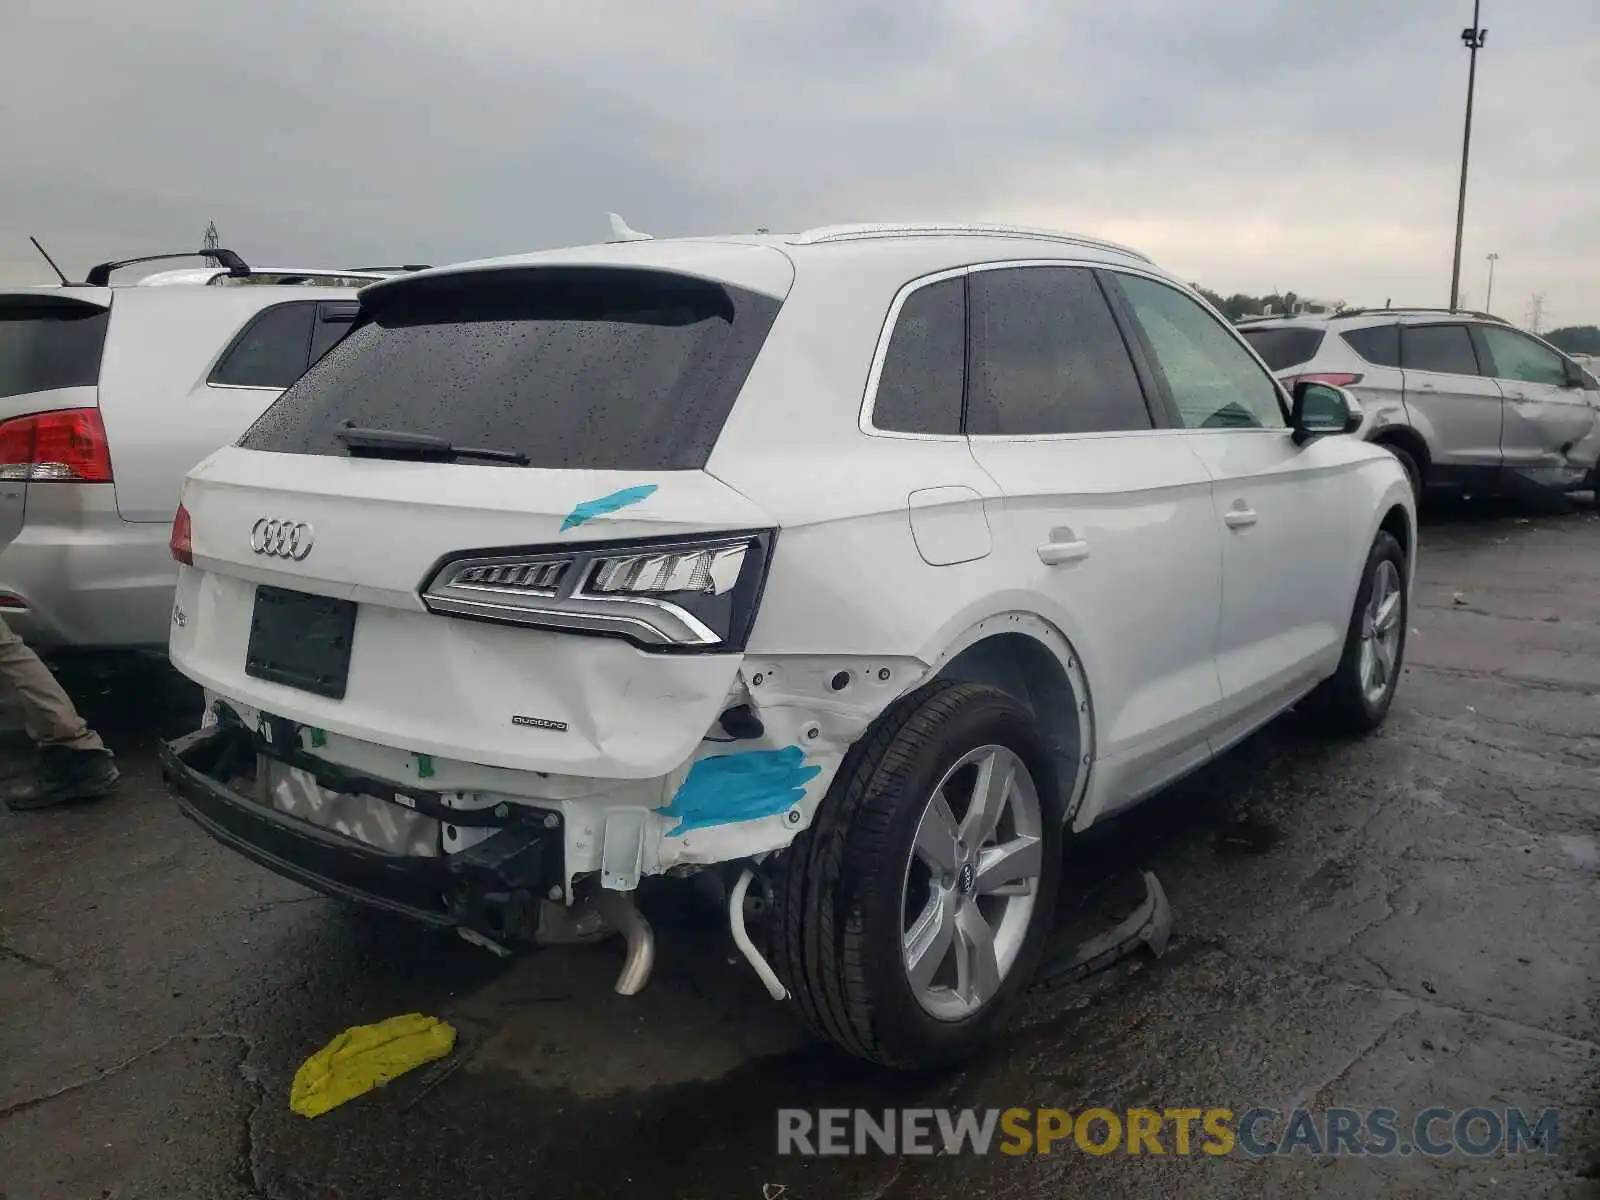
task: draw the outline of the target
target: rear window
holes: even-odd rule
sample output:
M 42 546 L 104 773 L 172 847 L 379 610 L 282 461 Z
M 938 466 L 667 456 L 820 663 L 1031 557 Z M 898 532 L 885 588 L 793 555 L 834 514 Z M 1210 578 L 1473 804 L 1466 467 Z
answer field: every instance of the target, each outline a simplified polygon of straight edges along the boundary
M 208 380 L 211 384 L 233 387 L 283 389 L 295 381 L 306 369 L 317 305 L 309 300 L 279 305 L 264 310 L 245 327 L 219 361 Z
M 1270 369 L 1276 371 L 1307 362 L 1317 353 L 1324 336 L 1323 330 L 1311 328 L 1265 328 L 1261 329 L 1241 329 L 1240 332 Z
M 779 301 L 732 287 L 663 272 L 608 268 L 535 268 L 420 279 L 368 296 L 357 325 L 269 408 L 239 443 L 247 448 L 301 454 L 344 455 L 335 434 L 343 424 L 441 437 L 457 445 L 520 451 L 538 468 L 663 470 L 701 468 L 706 461 L 779 308 Z
M 0 300 L 0 398 L 68 387 L 97 385 L 110 310 L 79 302 L 42 298 Z
M 1399 327 L 1394 324 L 1384 325 L 1346 331 L 1341 336 L 1362 358 L 1373 364 L 1394 367 L 1400 367 Z
M 966 332 L 965 283 L 960 277 L 921 287 L 910 295 L 901 308 L 882 367 L 872 415 L 873 426 L 884 431 L 948 435 L 960 435 L 965 374 Z

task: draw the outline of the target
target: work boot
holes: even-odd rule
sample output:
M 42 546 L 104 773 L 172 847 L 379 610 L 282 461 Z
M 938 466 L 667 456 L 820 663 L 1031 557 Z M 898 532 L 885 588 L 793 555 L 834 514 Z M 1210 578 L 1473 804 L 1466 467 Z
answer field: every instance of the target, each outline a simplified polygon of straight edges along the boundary
M 39 778 L 6 796 L 5 804 L 13 811 L 46 808 L 108 795 L 120 777 L 111 753 L 105 750 L 79 750 L 48 746 L 39 748 L 40 770 Z

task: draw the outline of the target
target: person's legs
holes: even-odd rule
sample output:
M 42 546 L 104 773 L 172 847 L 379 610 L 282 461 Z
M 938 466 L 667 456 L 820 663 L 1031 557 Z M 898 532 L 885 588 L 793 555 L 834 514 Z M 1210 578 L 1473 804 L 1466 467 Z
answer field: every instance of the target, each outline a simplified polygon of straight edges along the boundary
M 43 807 L 108 794 L 119 776 L 109 751 L 79 715 L 68 696 L 45 665 L 0 618 L 0 691 L 14 695 L 20 707 L 25 731 L 39 745 L 41 777 L 5 798 L 12 809 Z

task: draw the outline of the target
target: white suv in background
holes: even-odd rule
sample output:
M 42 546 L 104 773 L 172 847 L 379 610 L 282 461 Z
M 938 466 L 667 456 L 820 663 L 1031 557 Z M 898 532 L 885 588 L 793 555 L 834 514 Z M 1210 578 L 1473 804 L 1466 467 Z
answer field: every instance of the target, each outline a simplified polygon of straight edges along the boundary
M 1334 729 L 1366 731 L 1384 719 L 1400 672 L 1416 538 L 1413 496 L 1395 459 L 1358 439 L 1344 392 L 1308 382 L 1290 400 L 1236 331 L 1139 253 L 1082 237 L 993 227 L 851 226 L 794 235 L 630 242 L 462 264 L 367 287 L 358 324 L 240 439 L 191 471 L 171 538 L 180 571 L 171 657 L 208 694 L 209 726 L 163 748 L 163 765 L 191 818 L 248 857 L 313 886 L 498 943 L 624 933 L 630 949 L 618 990 L 641 987 L 654 952 L 632 894 L 645 877 L 725 871 L 733 938 L 771 991 L 846 1051 L 902 1067 L 968 1055 L 994 1031 L 1034 969 L 1054 904 L 1064 837 L 1129 807 L 1304 700 Z M 764 947 L 744 927 L 751 884 L 770 898 Z
M 1367 413 L 1361 434 L 1397 454 L 1418 492 L 1431 488 L 1481 494 L 1505 492 L 1527 483 L 1558 492 L 1593 489 L 1600 455 L 1600 386 L 1594 375 L 1550 345 L 1490 315 L 1429 309 L 1355 310 L 1332 317 L 1276 317 L 1240 322 L 1241 333 L 1289 387 L 1302 378 L 1348 387 Z
M 0 617 L 37 649 L 163 647 L 167 640 L 176 572 L 167 549 L 167 539 L 185 473 L 209 452 L 236 439 L 272 400 L 351 325 L 357 288 L 400 270 L 252 269 L 230 250 L 209 251 L 221 266 L 163 272 L 127 285 L 112 285 L 113 271 L 140 263 L 195 254 L 161 255 L 96 266 L 83 284 L 0 289 Z

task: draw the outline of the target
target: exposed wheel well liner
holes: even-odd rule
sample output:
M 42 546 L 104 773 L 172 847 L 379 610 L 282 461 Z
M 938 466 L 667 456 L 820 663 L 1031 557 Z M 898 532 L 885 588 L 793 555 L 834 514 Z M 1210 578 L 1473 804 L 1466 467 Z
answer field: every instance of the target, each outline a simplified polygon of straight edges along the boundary
M 1003 632 L 986 637 L 960 652 L 940 669 L 934 679 L 987 684 L 1007 693 L 1029 708 L 1055 756 L 1058 783 L 1067 801 L 1069 815 L 1084 791 L 1079 785 L 1087 752 L 1085 732 L 1089 698 L 1081 682 L 1075 682 L 1052 649 L 1027 633 Z

